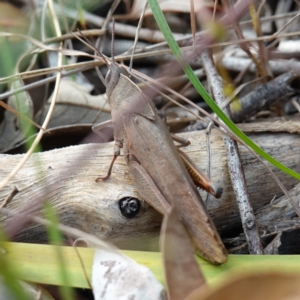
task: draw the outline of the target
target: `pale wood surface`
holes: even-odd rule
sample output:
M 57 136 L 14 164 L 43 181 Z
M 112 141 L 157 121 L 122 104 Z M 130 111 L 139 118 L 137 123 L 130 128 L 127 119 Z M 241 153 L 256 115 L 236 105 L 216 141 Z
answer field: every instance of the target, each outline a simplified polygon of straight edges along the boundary
M 17 175 L 0 193 L 0 205 L 15 185 L 20 191 L 6 207 L 13 210 L 21 210 L 27 208 L 37 197 L 49 199 L 56 209 L 62 223 L 75 227 L 109 240 L 122 247 L 136 249 L 147 248 L 146 243 L 141 243 L 140 237 L 156 237 L 160 229 L 161 215 L 155 211 L 146 203 L 142 203 L 142 209 L 136 218 L 128 219 L 121 215 L 118 205 L 119 199 L 128 196 L 140 198 L 131 182 L 126 165 L 122 156 L 118 158 L 114 167 L 112 176 L 108 181 L 96 183 L 95 179 L 101 175 L 105 175 L 111 160 L 113 152 L 113 143 L 106 144 L 92 144 L 75 146 L 34 154 Z M 240 219 L 227 168 L 227 155 L 224 148 L 222 137 L 217 130 L 213 130 L 211 137 L 212 161 L 212 179 L 225 189 L 221 200 L 214 199 L 209 202 L 208 209 L 220 233 L 226 233 L 233 228 L 240 226 Z M 282 192 L 268 172 L 256 158 L 247 150 L 241 146 L 241 156 L 245 171 L 251 202 L 255 210 L 267 205 L 276 194 L 281 196 Z M 258 145 L 281 162 L 300 173 L 300 140 L 298 134 L 280 133 L 261 133 L 249 135 Z M 183 149 L 206 173 L 207 167 L 206 137 L 204 131 L 180 134 L 193 144 Z M 27 241 L 40 241 L 45 240 L 45 234 L 41 226 L 31 224 L 18 235 L 18 240 Z M 0 179 L 4 178 L 19 161 L 23 155 L 0 155 Z M 275 172 L 288 190 L 297 185 L 297 180 L 275 169 Z M 8 217 L 0 214 L 0 221 L 7 221 Z M 135 238 L 139 238 L 139 245 L 135 246 Z M 202 195 L 206 194 L 201 190 Z

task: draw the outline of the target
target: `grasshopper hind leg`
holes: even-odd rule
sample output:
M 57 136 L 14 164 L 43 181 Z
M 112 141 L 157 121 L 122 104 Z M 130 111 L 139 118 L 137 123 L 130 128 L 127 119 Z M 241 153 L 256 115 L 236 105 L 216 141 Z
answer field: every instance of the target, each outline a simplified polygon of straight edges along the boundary
M 224 189 L 218 186 L 213 182 L 211 180 L 208 176 L 203 173 L 191 159 L 188 155 L 179 149 L 177 149 L 184 164 L 195 184 L 197 186 L 203 189 L 218 199 L 222 196 L 223 190 Z
M 179 143 L 180 144 L 175 146 L 178 148 L 185 147 L 190 145 L 191 144 L 189 140 L 179 137 L 174 134 L 171 133 L 171 138 L 172 136 L 173 141 L 175 141 Z
M 179 149 L 180 147 L 184 147 L 190 145 L 190 142 L 187 140 L 171 134 L 173 140 L 179 143 L 179 144 L 180 145 L 176 146 L 182 160 L 186 168 L 194 182 L 196 186 L 197 186 L 203 189 L 218 199 L 222 196 L 223 190 L 224 189 L 218 186 L 207 177 L 196 165 L 189 156 Z

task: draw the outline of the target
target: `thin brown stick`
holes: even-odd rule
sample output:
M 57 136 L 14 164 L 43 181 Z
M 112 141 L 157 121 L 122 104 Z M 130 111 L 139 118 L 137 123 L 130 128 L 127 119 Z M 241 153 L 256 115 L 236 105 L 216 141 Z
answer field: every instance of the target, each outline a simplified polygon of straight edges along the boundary
M 61 67 L 44 68 L 44 69 L 22 72 L 17 75 L 13 75 L 2 78 L 0 78 L 0 83 L 4 84 L 11 81 L 16 79 L 16 77 L 26 78 L 30 78 L 43 75 L 47 75 L 54 72 L 58 72 L 63 69 L 64 70 L 69 70 L 83 66 L 92 65 L 97 66 L 98 64 L 102 64 L 102 60 L 92 62 L 86 62 L 66 65 L 62 65 Z M 4 32 L 0 32 L 0 36 L 13 37 L 13 36 L 23 38 L 34 44 L 44 50 L 61 52 L 62 54 L 69 55 L 83 55 L 88 57 L 95 58 L 95 55 L 90 55 L 80 51 L 62 49 L 62 50 L 49 47 L 38 41 L 32 38 L 19 34 L 13 34 Z M 218 43 L 214 43 L 207 45 L 201 45 L 202 49 L 206 49 L 231 45 L 236 45 L 247 42 L 269 41 L 274 39 L 274 35 L 270 35 L 261 37 L 249 39 Z M 161 55 L 170 54 L 172 50 L 168 49 L 146 52 L 158 47 L 159 44 L 156 45 L 146 47 L 141 50 L 137 49 L 135 54 L 135 58 L 142 58 Z M 271 66 L 278 63 L 274 61 L 271 61 L 270 63 L 272 70 L 276 73 L 282 73 L 288 71 L 289 68 L 292 68 L 289 65 L 285 66 L 280 66 L 281 69 L 277 69 L 273 70 L 276 66 Z M 299 32 L 287 33 L 276 36 L 276 38 L 289 37 L 293 37 L 299 35 L 300 31 Z M 129 55 L 120 55 L 115 58 L 116 61 L 129 60 L 131 56 Z M 231 57 L 224 58 L 227 68 L 235 70 L 235 68 L 230 67 Z M 188 47 L 183 47 L 182 51 L 186 52 L 194 50 L 190 46 Z M 298 62 L 294 61 L 292 65 L 295 65 L 295 69 L 299 69 Z M 252 72 L 254 71 L 253 67 L 249 68 Z M 241 69 L 237 67 L 237 71 L 241 71 Z M 197 46 L 197 48 L 201 46 Z M 280 65 L 280 61 L 278 62 Z
M 11 202 L 11 201 L 14 197 L 19 191 L 15 185 L 13 189 L 4 200 L 0 206 L 0 209 L 4 208 L 7 204 Z
M 88 277 L 87 271 L 82 258 L 76 246 L 77 245 L 73 245 L 73 249 L 74 249 L 79 260 L 82 270 L 84 274 L 84 276 L 87 282 L 90 289 L 91 290 L 93 291 L 93 289 L 90 281 Z M 72 244 L 73 244 L 70 237 L 68 235 L 68 239 L 71 245 Z
M 139 20 L 138 27 L 137 25 L 136 33 L 133 46 L 132 49 L 131 57 L 129 67 L 129 72 L 131 72 L 133 63 L 133 58 L 135 51 L 139 36 L 139 35 L 143 21 L 146 9 L 148 5 L 148 4 L 146 1 L 145 4 Z
M 241 49 L 249 56 L 254 63 L 257 69 L 260 76 L 264 78 L 264 69 L 261 65 L 261 63 L 258 59 L 250 50 L 251 45 L 250 42 L 246 42 L 240 44 Z M 239 26 L 239 25 L 235 20 L 232 25 L 235 32 L 239 40 L 246 40 L 244 37 L 243 33 Z M 253 2 L 249 7 L 251 17 L 253 11 L 252 7 L 254 7 L 254 6 Z M 227 1 L 223 0 L 222 1 L 223 5 L 226 7 L 228 6 Z
M 13 108 L 2 101 L 0 101 L 0 106 L 1 106 L 12 113 L 26 121 L 32 125 L 40 129 L 40 130 L 44 130 L 41 126 L 36 123 L 29 118 L 24 115 L 18 111 Z
M 260 57 L 260 67 L 262 72 L 261 76 L 266 84 L 267 81 L 267 77 L 273 77 L 269 64 L 268 53 L 264 42 L 260 41 L 258 43 L 258 50 Z M 263 0 L 260 4 L 259 9 L 258 7 L 258 12 L 256 12 L 254 4 L 251 4 L 249 7 L 251 17 L 254 25 L 254 29 L 258 37 L 262 36 L 261 24 L 259 18 L 259 14 L 266 1 L 267 0 Z
M 196 32 L 196 20 L 194 4 L 194 0 L 190 0 L 191 10 L 190 14 L 191 18 L 191 26 L 193 38 L 193 44 L 192 42 L 193 50 L 194 52 L 195 48 Z
M 240 158 L 238 147 L 236 142 L 226 135 L 222 136 L 227 150 L 228 162 L 229 171 L 233 188 L 235 192 L 236 198 L 240 212 L 241 220 L 248 245 L 250 254 L 263 254 L 263 250 L 253 210 L 250 203 L 244 171 Z M 202 62 L 208 78 L 212 86 L 212 90 L 216 101 L 218 105 L 221 105 L 225 100 L 223 93 L 222 81 L 217 72 L 209 52 L 206 50 L 201 53 Z M 229 116 L 228 110 L 225 107 L 224 112 Z

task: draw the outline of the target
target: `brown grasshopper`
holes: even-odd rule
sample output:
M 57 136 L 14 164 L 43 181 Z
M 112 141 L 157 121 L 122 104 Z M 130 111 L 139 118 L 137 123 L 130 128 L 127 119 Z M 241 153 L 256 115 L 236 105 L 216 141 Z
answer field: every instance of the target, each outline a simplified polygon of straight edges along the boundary
M 164 121 L 159 115 L 153 103 L 124 73 L 124 69 L 116 64 L 112 49 L 112 61 L 105 79 L 107 98 L 111 107 L 112 121 L 114 128 L 114 138 L 115 142 L 114 155 L 106 177 L 95 180 L 106 179 L 110 176 L 114 162 L 120 154 L 121 147 L 129 170 L 129 174 L 142 198 L 162 214 L 168 214 L 172 205 L 175 207 L 186 229 L 195 248 L 196 253 L 214 264 L 221 264 L 227 262 L 227 253 L 225 248 L 198 192 L 195 184 L 201 187 L 217 197 L 221 197 L 222 189 L 215 187 L 209 179 L 199 171 L 190 158 L 176 147 Z M 111 122 L 95 125 L 92 129 L 96 132 Z M 174 140 L 185 146 L 189 143 L 175 136 Z M 94 48 L 101 56 L 106 61 L 104 56 Z

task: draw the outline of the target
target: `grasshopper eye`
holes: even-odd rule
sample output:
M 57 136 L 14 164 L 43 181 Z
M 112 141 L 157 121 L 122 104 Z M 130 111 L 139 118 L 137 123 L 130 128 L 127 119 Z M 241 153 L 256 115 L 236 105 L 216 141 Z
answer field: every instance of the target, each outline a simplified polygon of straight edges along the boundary
M 124 216 L 127 218 L 133 218 L 139 213 L 141 205 L 139 200 L 135 198 L 131 197 L 125 197 L 119 200 L 119 207 L 122 214 Z
M 107 75 L 106 73 L 105 81 L 107 85 L 108 85 L 108 84 L 111 80 L 111 70 L 108 70 Z

